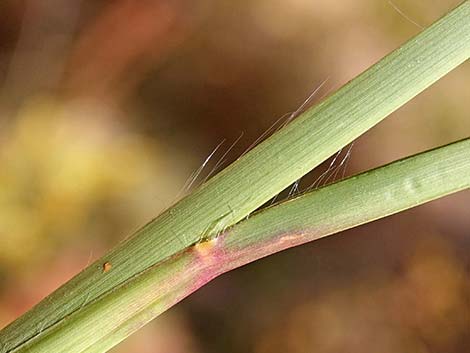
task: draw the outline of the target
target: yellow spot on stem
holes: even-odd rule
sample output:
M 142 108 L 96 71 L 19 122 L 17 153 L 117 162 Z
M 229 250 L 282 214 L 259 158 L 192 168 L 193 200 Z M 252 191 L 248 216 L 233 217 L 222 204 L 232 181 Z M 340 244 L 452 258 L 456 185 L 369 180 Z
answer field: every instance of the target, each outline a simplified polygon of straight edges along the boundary
M 102 267 L 103 269 L 103 273 L 105 273 L 111 270 L 112 266 L 113 265 L 109 262 L 105 262 Z
M 217 239 L 215 238 L 213 239 L 195 244 L 194 249 L 195 247 L 195 250 L 199 255 L 203 257 L 207 256 L 210 252 L 215 246 L 217 242 Z

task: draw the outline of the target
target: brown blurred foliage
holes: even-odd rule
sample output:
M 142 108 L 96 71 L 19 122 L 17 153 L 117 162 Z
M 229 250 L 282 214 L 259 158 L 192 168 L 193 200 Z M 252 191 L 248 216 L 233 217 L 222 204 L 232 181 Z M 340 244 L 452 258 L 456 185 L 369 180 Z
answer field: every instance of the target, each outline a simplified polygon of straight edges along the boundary
M 110 247 L 176 201 L 187 178 L 222 139 L 226 139 L 217 159 L 243 131 L 243 137 L 228 155 L 224 165 L 238 157 L 277 119 L 296 110 L 323 80 L 329 79 L 309 105 L 343 84 L 453 7 L 460 1 L 416 2 L 410 0 L 310 1 L 305 0 L 201 1 L 176 0 L 112 1 L 9 0 L 0 2 L 0 326 L 7 324 Z M 469 271 L 470 193 L 464 192 L 407 212 L 273 256 L 219 278 L 115 348 L 115 352 L 378 352 L 465 352 L 470 344 Z M 468 62 L 355 142 L 346 173 L 352 174 L 428 148 L 470 136 Z M 305 178 L 301 187 L 310 184 L 326 166 Z

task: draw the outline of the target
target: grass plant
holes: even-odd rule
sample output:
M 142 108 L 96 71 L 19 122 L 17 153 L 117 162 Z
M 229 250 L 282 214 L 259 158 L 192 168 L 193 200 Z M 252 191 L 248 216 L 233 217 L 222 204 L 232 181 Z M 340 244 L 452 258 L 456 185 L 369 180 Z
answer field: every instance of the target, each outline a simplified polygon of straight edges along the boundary
M 470 139 L 464 140 L 396 162 L 319 189 L 253 214 L 260 206 L 386 117 L 470 57 L 470 1 L 464 1 L 459 6 L 321 102 L 305 112 L 139 230 L 131 237 L 124 240 L 21 317 L 0 331 L 0 352 L 105 352 L 146 323 L 218 275 L 269 254 L 383 217 L 463 189 L 470 187 Z

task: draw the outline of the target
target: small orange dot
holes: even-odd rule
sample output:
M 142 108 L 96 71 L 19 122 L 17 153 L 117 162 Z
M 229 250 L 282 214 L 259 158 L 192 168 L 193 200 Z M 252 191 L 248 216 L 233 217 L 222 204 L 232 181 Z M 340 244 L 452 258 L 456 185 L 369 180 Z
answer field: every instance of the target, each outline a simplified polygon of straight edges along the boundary
M 112 269 L 112 264 L 109 262 L 105 262 L 103 265 L 103 272 L 105 273 L 109 271 L 110 271 L 111 267 Z

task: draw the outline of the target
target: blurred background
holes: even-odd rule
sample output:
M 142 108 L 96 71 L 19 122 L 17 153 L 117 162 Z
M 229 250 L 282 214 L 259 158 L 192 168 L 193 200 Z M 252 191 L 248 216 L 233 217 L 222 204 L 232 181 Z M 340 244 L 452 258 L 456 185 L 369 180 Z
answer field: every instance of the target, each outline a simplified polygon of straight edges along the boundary
M 194 185 L 198 185 L 228 150 L 223 166 L 238 157 L 281 117 L 281 122 L 304 103 L 310 106 L 342 85 L 455 6 L 460 1 L 364 0 L 258 0 L 242 1 L 220 0 L 114 0 L 102 1 L 80 0 L 5 0 L 0 2 L 0 327 L 6 325 L 115 244 L 176 201 L 186 191 L 183 185 L 219 143 L 224 142 Z M 113 352 L 171 352 L 175 353 L 250 352 L 258 353 L 305 352 L 465 352 L 470 345 L 470 193 L 466 191 L 391 217 L 266 258 L 218 278 L 115 348 Z M 329 161 L 302 180 L 300 190 L 316 180 L 319 185 L 470 135 L 470 68 L 467 62 L 359 139 L 336 162 Z M 318 179 L 331 162 L 335 168 L 324 179 Z M 318 93 L 307 99 L 324 82 Z

